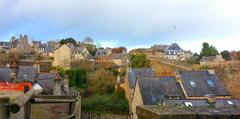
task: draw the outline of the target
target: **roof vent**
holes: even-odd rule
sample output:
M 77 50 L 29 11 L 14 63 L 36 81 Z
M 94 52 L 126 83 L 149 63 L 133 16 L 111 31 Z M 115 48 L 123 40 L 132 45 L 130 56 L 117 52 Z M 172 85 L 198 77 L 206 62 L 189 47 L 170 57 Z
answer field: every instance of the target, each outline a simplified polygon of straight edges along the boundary
M 211 94 L 207 95 L 206 94 L 207 102 L 207 103 L 211 104 L 215 104 L 216 102 L 216 100 L 215 95 Z

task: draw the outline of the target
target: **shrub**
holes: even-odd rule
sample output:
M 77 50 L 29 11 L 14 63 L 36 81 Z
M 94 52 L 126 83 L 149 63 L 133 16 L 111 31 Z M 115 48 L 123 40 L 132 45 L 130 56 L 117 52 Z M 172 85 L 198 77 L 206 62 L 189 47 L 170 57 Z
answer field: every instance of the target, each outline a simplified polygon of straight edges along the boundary
M 129 109 L 128 105 L 128 101 L 125 98 L 124 94 L 118 92 L 113 95 L 94 95 L 88 98 L 84 98 L 82 101 L 82 109 L 83 111 L 92 112 L 109 113 L 128 113 Z
M 66 74 L 67 76 L 68 74 L 69 80 L 69 85 L 70 87 L 74 87 L 82 89 L 85 89 L 87 86 L 87 80 L 86 71 L 82 69 L 77 68 L 75 69 L 70 69 L 65 72 Z

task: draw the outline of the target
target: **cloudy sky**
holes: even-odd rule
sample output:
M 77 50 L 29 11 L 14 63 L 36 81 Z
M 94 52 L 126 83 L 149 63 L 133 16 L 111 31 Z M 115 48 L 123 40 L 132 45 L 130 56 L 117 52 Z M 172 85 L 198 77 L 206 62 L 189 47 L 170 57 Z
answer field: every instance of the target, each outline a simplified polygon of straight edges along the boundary
M 80 40 L 88 36 L 92 37 L 96 41 L 100 43 L 104 46 L 114 47 L 117 46 L 125 46 L 130 49 L 138 47 L 148 47 L 154 44 L 170 44 L 176 42 L 180 44 L 183 49 L 198 52 L 200 51 L 202 42 L 208 42 L 217 47 L 220 51 L 225 49 L 230 50 L 240 50 L 240 0 L 0 0 L 0 40 L 9 40 L 12 35 L 26 34 L 33 39 L 45 41 L 70 37 Z

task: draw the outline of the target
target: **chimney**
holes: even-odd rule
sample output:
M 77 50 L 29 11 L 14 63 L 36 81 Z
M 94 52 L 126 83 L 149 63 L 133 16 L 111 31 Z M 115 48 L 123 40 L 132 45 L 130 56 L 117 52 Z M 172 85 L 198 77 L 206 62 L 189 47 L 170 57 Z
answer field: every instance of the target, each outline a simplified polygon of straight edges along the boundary
M 216 102 L 216 100 L 215 95 L 211 94 L 205 96 L 207 100 L 207 103 L 210 104 L 215 104 Z
M 53 95 L 57 96 L 61 96 L 61 76 L 58 74 L 57 74 L 55 79 L 54 80 L 54 85 L 53 89 L 54 87 L 53 91 Z
M 37 63 L 35 63 L 34 62 L 33 67 L 37 69 L 38 73 L 40 73 L 40 65 L 37 61 Z
M 69 88 L 69 78 L 66 74 L 64 77 L 64 88 Z
M 19 68 L 16 64 L 15 62 L 10 66 L 11 70 L 10 76 L 13 83 L 14 82 L 17 80 L 18 76 Z

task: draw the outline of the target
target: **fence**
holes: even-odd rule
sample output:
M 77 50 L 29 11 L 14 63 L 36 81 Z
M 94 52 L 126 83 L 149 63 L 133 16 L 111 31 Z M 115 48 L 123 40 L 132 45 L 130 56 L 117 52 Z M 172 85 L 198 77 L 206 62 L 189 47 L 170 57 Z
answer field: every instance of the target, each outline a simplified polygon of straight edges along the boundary
M 41 93 L 41 90 L 40 90 L 33 89 L 28 91 L 26 90 L 25 89 L 25 94 L 16 98 L 15 100 L 11 101 L 10 101 L 8 97 L 4 97 L 0 98 L 0 107 L 1 105 L 0 112 L 0 119 L 9 119 L 10 117 L 10 111 L 12 114 L 16 114 L 20 112 L 20 111 L 24 111 L 23 112 L 22 114 L 18 114 L 16 117 L 20 119 L 30 119 L 32 114 L 31 113 L 31 104 L 39 104 L 58 103 L 68 103 L 69 105 L 69 115 L 66 117 L 63 118 L 72 119 L 80 119 L 81 115 L 81 102 L 79 94 L 75 96 L 61 96 L 37 95 Z

